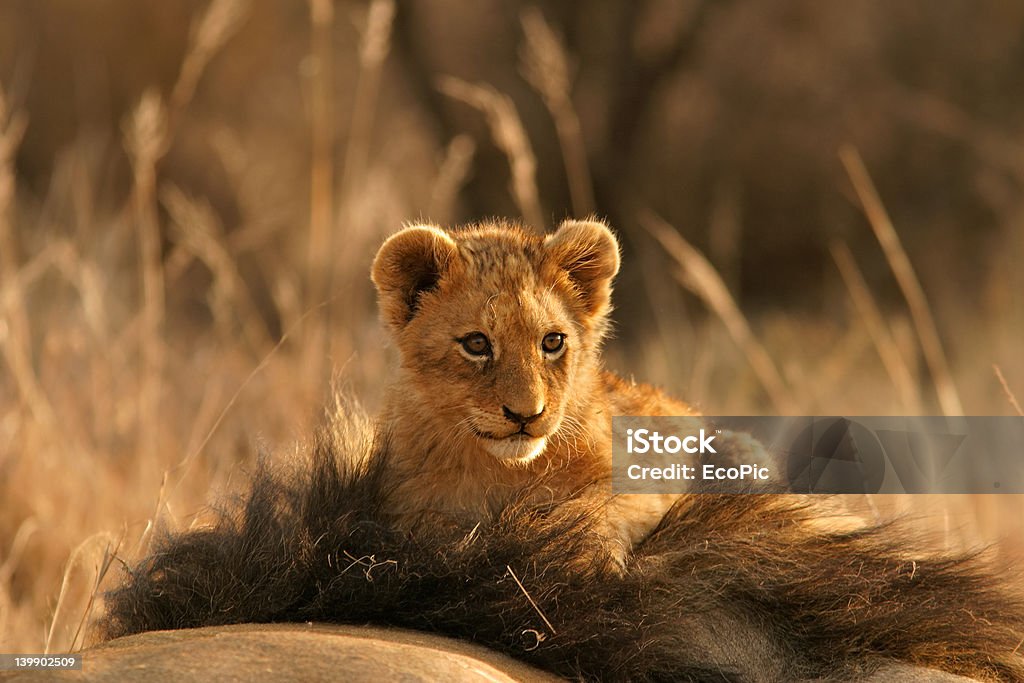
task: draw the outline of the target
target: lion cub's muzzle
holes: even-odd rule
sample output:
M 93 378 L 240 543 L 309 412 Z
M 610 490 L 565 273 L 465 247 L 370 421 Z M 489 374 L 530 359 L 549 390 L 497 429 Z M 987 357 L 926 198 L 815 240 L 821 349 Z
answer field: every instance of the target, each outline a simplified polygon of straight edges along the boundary
M 539 411 L 531 415 L 524 415 L 511 409 L 503 404 L 502 409 L 504 417 L 509 421 L 518 426 L 517 433 L 528 433 L 526 429 L 527 425 L 535 422 L 544 415 L 544 408 L 542 405 Z
M 541 424 L 541 420 L 545 415 L 545 407 L 542 405 L 527 413 L 515 410 L 507 405 L 502 405 L 502 414 L 512 430 L 504 433 L 490 432 L 477 432 L 486 451 L 499 460 L 517 464 L 524 464 L 532 460 L 542 453 L 547 444 L 547 437 L 550 425 Z

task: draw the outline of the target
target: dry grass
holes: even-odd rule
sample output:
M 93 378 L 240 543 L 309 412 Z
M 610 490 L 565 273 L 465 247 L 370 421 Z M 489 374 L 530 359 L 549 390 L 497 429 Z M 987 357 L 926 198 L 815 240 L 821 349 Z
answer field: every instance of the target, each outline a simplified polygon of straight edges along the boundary
M 318 63 L 309 80 L 309 183 L 291 205 L 276 206 L 274 167 L 253 174 L 243 144 L 228 125 L 215 132 L 205 162 L 229 168 L 237 216 L 212 199 L 167 182 L 162 169 L 206 69 L 246 18 L 247 3 L 215 0 L 198 21 L 167 97 L 154 90 L 139 100 L 111 154 L 129 153 L 132 181 L 113 208 L 94 201 L 103 178 L 89 171 L 85 146 L 72 148 L 73 173 L 55 174 L 55 197 L 73 197 L 66 212 L 19 194 L 14 158 L 31 112 L 20 112 L 0 94 L 0 542 L 0 651 L 64 651 L 88 641 L 86 625 L 117 572 L 114 554 L 129 562 L 145 553 L 158 526 L 203 524 L 208 502 L 241 483 L 259 450 L 283 458 L 317 420 L 336 383 L 373 406 L 390 360 L 376 318 L 367 270 L 379 239 L 405 219 L 457 217 L 459 191 L 474 171 L 475 143 L 457 130 L 445 150 L 437 149 L 438 168 L 411 170 L 372 144 L 379 85 L 388 51 L 394 4 L 378 0 L 356 22 L 364 28 L 359 46 L 348 51 L 359 77 L 344 155 L 338 154 L 335 91 L 329 68 L 345 48 L 334 40 L 333 3 L 310 0 L 311 50 Z M 915 325 L 902 327 L 845 249 L 838 248 L 833 317 L 776 309 L 744 312 L 719 274 L 737 275 L 744 215 L 737 207 L 710 251 L 714 266 L 673 228 L 653 216 L 642 221 L 655 240 L 628 225 L 618 226 L 635 247 L 622 280 L 642 270 L 660 315 L 608 347 L 609 364 L 642 380 L 655 381 L 719 414 L 782 412 L 877 414 L 933 409 L 913 361 L 922 348 L 946 412 L 998 413 L 1022 410 L 1011 389 L 1024 381 L 1020 323 L 1012 308 L 967 311 L 933 298 L 931 305 L 862 166 L 847 152 L 846 163 L 884 252 L 883 256 L 903 287 Z M 540 15 L 527 13 L 521 66 L 541 94 L 554 121 L 575 208 L 582 213 L 602 204 L 592 193 L 586 146 L 572 99 L 572 59 Z M 998 541 L 1002 552 L 1019 552 L 1024 534 L 1019 496 L 873 500 L 881 510 L 913 510 L 953 549 Z M 442 91 L 482 111 L 511 169 L 510 192 L 525 219 L 540 230 L 545 226 L 533 147 L 511 98 L 488 85 L 444 78 Z M 978 332 L 959 340 L 947 363 L 933 320 L 963 323 Z M 395 193 L 396 178 L 424 174 L 427 200 Z M 629 319 L 636 303 L 619 296 L 620 319 Z M 713 315 L 709 321 L 697 313 L 688 288 Z M 964 135 L 971 122 L 957 117 L 950 125 Z M 667 269 L 655 241 L 662 244 L 675 262 Z M 738 203 L 738 193 L 726 192 L 725 206 Z
M 943 412 L 946 416 L 962 416 L 964 412 L 959 395 L 951 376 L 948 363 L 931 309 L 924 291 L 895 229 L 861 158 L 854 147 L 845 146 L 840 151 L 840 157 L 849 175 L 872 228 L 881 246 L 907 302 L 921 345 L 924 356 L 929 366 Z
M 447 147 L 431 192 L 428 215 L 435 220 L 449 221 L 453 215 L 459 192 L 464 185 L 471 172 L 473 159 L 476 151 L 476 145 L 468 135 L 460 134 L 451 140 Z
M 922 414 L 923 409 L 919 392 L 909 367 L 905 361 L 895 340 L 848 247 L 843 243 L 837 243 L 831 246 L 831 252 L 852 300 L 893 384 L 899 392 L 904 410 L 911 415 Z
M 572 102 L 571 91 L 572 71 L 566 49 L 561 41 L 545 20 L 539 8 L 531 7 L 524 12 L 521 18 L 525 39 L 521 56 L 521 70 L 524 76 L 540 94 L 553 118 L 566 170 L 575 216 L 591 215 L 596 209 L 593 193 L 593 183 L 587 159 L 587 152 L 580 121 Z
M 328 0 L 310 0 L 312 78 L 310 126 L 311 134 L 311 157 L 310 207 L 307 270 L 309 274 L 309 287 L 305 305 L 310 306 L 322 300 L 326 292 L 327 283 L 325 273 L 331 249 L 331 230 L 334 218 L 334 153 L 335 137 L 333 89 L 334 48 L 333 44 L 334 4 Z M 319 362 L 314 362 L 314 368 L 320 368 Z
M 998 365 L 993 365 L 994 372 L 1007 399 L 1007 400 L 1018 416 L 1024 417 L 1024 412 L 1014 393 L 1010 388 L 1001 370 Z
M 473 84 L 451 76 L 446 76 L 438 80 L 438 86 L 444 93 L 481 111 L 485 116 L 495 143 L 507 157 L 511 173 L 511 191 L 526 223 L 534 229 L 543 231 L 547 224 L 541 207 L 536 179 L 536 158 L 512 99 L 486 84 Z
M 641 223 L 665 249 L 678 265 L 677 278 L 681 284 L 701 298 L 723 323 L 734 341 L 744 352 L 751 366 L 780 414 L 789 415 L 803 414 L 798 400 L 786 383 L 768 352 L 753 332 L 750 325 L 718 273 L 703 255 L 660 218 L 649 212 L 641 217 Z

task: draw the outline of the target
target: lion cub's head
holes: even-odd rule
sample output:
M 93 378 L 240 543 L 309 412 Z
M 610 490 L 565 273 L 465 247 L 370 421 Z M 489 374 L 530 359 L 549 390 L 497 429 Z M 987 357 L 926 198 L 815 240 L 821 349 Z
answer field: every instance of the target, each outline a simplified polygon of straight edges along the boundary
M 397 343 L 401 358 L 400 390 L 408 390 L 419 421 L 426 421 L 455 449 L 479 446 L 499 460 L 525 464 L 543 452 L 550 438 L 571 438 L 576 428 L 571 409 L 589 396 L 598 365 L 598 348 L 607 328 L 612 279 L 619 269 L 618 241 L 604 224 L 590 221 L 567 221 L 554 233 L 543 238 L 514 227 L 487 225 L 451 230 L 430 226 L 411 226 L 390 237 L 381 247 L 372 266 L 372 278 L 378 290 L 382 318 Z

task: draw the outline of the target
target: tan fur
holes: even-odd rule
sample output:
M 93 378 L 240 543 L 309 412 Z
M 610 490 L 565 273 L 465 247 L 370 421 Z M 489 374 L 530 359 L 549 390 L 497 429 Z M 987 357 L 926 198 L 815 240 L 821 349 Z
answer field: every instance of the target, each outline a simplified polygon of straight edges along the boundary
M 611 419 L 613 415 L 693 415 L 693 409 L 652 387 L 626 381 L 602 369 L 600 348 L 609 326 L 611 282 L 619 267 L 618 243 L 606 225 L 593 221 L 567 221 L 546 239 L 504 224 L 486 224 L 451 230 L 419 225 L 401 230 L 383 244 L 373 264 L 372 277 L 378 289 L 382 317 L 400 354 L 400 367 L 387 392 L 380 422 L 401 485 L 392 500 L 398 515 L 412 525 L 431 512 L 460 515 L 470 523 L 552 469 L 559 468 L 550 494 L 556 499 L 610 494 L 607 486 L 592 484 L 609 480 L 611 455 Z M 674 498 L 665 496 L 621 496 L 607 506 L 606 533 L 627 545 L 648 533 Z M 476 331 L 485 334 L 492 344 L 492 356 L 478 359 L 464 351 L 459 340 Z M 562 356 L 553 359 L 542 351 L 542 338 L 552 332 L 566 334 Z M 541 417 L 524 426 L 506 417 L 506 410 Z

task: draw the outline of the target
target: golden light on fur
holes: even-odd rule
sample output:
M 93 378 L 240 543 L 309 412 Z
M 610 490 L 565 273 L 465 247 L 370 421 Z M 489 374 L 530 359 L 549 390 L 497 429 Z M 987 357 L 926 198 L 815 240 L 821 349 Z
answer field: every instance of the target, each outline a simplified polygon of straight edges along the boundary
M 565 498 L 585 491 L 580 500 L 608 496 L 612 414 L 691 414 L 691 408 L 647 386 L 624 382 L 603 370 L 599 351 L 610 322 L 612 280 L 620 267 L 618 239 L 606 225 L 595 220 L 568 221 L 544 238 L 512 225 L 490 223 L 446 230 L 435 226 L 411 226 L 386 239 L 375 259 L 371 275 L 378 289 L 382 320 L 390 331 L 400 357 L 400 367 L 387 395 L 379 427 L 390 448 L 391 467 L 400 482 L 393 499 L 398 515 L 415 524 L 429 511 L 460 515 L 471 522 L 555 466 L 565 468 L 565 476 L 553 479 L 550 495 Z M 638 508 L 628 496 L 608 509 L 607 534 L 620 551 L 647 531 L 674 498 L 653 496 Z
M 516 464 L 526 465 L 542 454 L 547 444 L 547 437 L 524 437 L 518 438 L 514 435 L 503 439 L 486 439 L 482 444 L 484 449 L 500 461 Z

